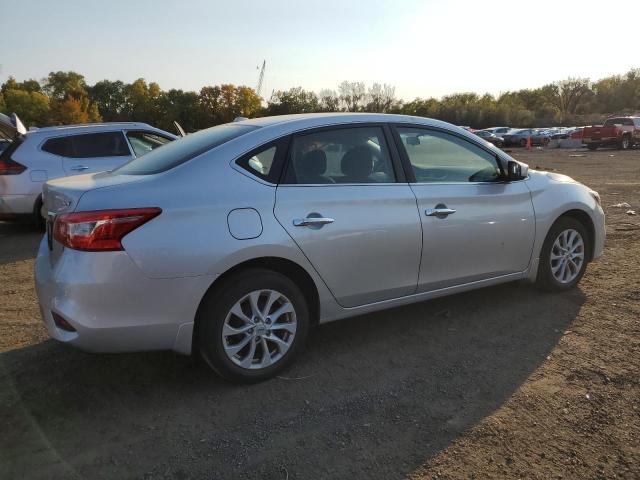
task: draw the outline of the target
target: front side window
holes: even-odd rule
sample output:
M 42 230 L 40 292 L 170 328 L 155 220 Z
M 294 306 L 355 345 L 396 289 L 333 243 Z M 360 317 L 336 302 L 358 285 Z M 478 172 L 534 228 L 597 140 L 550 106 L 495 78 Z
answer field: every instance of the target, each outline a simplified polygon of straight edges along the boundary
M 141 156 L 171 141 L 172 139 L 147 131 L 128 131 L 126 134 L 129 141 L 134 152 L 137 157 Z
M 107 157 L 130 156 L 130 152 L 122 132 L 103 132 L 99 133 L 94 133 L 68 136 L 48 139 L 43 145 L 41 149 L 47 152 L 64 157 L 71 158 L 90 158 Z
M 292 142 L 289 164 L 286 177 L 286 183 L 308 184 L 362 184 L 391 183 L 396 181 L 390 156 L 382 128 L 378 127 L 354 127 L 320 131 L 309 134 L 296 136 Z
M 501 176 L 497 161 L 494 155 L 462 138 L 443 132 L 418 128 L 401 127 L 397 129 L 403 146 L 418 183 L 487 182 L 499 180 Z

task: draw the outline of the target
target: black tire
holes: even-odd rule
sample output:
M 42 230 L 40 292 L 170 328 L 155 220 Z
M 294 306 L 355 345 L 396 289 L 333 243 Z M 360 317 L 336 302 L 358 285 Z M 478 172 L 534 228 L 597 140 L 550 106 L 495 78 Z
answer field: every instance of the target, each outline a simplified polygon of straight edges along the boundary
M 41 213 L 41 209 L 43 204 L 42 202 L 42 198 L 38 197 L 34 206 L 33 219 L 32 221 L 34 226 L 37 230 L 44 231 L 46 226 L 46 222 Z
M 503 148 L 504 146 L 504 142 L 499 141 L 497 142 L 496 142 L 495 146 L 498 148 Z
M 560 292 L 568 290 L 575 287 L 579 282 L 584 274 L 589 260 L 589 254 L 591 246 L 586 227 L 579 221 L 571 217 L 561 217 L 551 227 L 544 242 L 541 252 L 536 282 L 536 286 L 544 290 L 552 292 Z M 562 283 L 555 278 L 551 269 L 551 251 L 554 243 L 558 236 L 564 231 L 569 229 L 576 230 L 580 235 L 584 243 L 584 260 L 576 277 L 570 283 Z
M 281 274 L 267 269 L 252 269 L 242 271 L 225 280 L 223 284 L 208 293 L 199 309 L 196 321 L 197 329 L 196 348 L 209 366 L 225 379 L 238 383 L 256 383 L 272 378 L 292 364 L 304 347 L 310 326 L 309 310 L 305 296 L 292 280 Z M 278 361 L 270 366 L 255 370 L 241 367 L 232 361 L 224 350 L 222 332 L 226 316 L 234 305 L 250 292 L 265 289 L 274 290 L 284 295 L 293 305 L 297 324 L 296 332 L 290 347 Z
M 519 143 L 521 147 L 526 147 L 527 143 L 527 139 L 521 138 L 523 139 L 520 139 Z
M 620 142 L 618 148 L 622 150 L 628 150 L 631 146 L 631 141 L 628 135 L 625 135 Z
M 587 144 L 587 146 L 588 150 L 595 151 L 598 147 L 598 145 L 594 144 Z
M 547 146 L 550 142 L 550 139 L 546 137 L 544 138 L 543 138 L 542 142 L 543 146 Z

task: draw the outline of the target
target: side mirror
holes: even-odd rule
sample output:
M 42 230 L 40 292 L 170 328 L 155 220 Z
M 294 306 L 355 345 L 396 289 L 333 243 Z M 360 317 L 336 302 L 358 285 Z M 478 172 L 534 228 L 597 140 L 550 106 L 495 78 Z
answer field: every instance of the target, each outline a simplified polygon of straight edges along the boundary
M 528 166 L 512 160 L 507 162 L 507 180 L 509 181 L 522 180 L 528 176 Z

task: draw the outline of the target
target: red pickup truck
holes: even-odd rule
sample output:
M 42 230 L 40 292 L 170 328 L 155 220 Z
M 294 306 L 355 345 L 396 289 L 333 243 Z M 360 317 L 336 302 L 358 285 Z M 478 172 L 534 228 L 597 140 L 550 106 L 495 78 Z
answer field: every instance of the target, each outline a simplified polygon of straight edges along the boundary
M 627 149 L 632 147 L 636 144 L 640 144 L 640 117 L 613 117 L 607 119 L 602 126 L 589 126 L 584 128 L 582 139 L 584 144 L 586 144 L 588 149 L 593 150 L 605 146 L 614 146 L 620 149 Z

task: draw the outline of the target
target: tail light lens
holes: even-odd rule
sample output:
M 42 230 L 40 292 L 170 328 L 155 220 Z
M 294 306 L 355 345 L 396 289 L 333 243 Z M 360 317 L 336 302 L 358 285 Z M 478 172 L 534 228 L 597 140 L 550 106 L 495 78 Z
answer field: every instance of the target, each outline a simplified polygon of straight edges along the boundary
M 10 158 L 6 159 L 0 159 L 0 175 L 16 175 L 20 174 L 25 171 L 27 167 L 15 161 Z
M 59 215 L 56 219 L 54 227 L 54 238 L 64 246 L 73 249 L 87 251 L 113 251 L 124 250 L 121 242 L 122 238 L 132 231 L 160 214 L 162 210 L 158 208 L 136 208 L 130 209 L 104 210 L 72 213 Z

